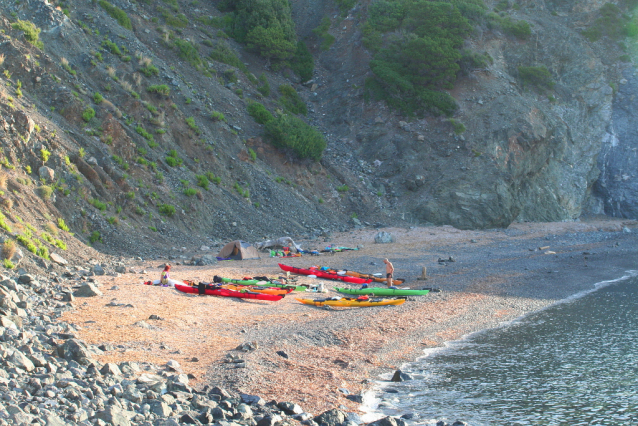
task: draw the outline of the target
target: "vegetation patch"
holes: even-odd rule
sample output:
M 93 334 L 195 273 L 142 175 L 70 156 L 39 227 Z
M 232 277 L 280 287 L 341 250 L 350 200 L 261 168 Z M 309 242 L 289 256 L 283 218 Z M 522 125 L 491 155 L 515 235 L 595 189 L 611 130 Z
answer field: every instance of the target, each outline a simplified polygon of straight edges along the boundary
M 259 124 L 265 124 L 270 121 L 274 118 L 272 114 L 264 107 L 264 105 L 258 102 L 250 102 L 247 107 L 247 111 L 252 118 Z
M 287 84 L 279 85 L 279 92 L 281 93 L 281 97 L 279 99 L 279 103 L 288 111 L 294 114 L 300 114 L 307 115 L 307 106 L 303 100 L 292 86 Z
M 127 29 L 132 30 L 132 25 L 130 19 L 126 13 L 126 12 L 119 8 L 104 0 L 99 0 L 99 5 L 113 18 L 123 27 Z
M 265 133 L 273 145 L 282 149 L 289 149 L 302 159 L 309 158 L 318 161 L 321 157 L 323 152 L 326 147 L 326 142 L 322 134 L 299 118 L 291 115 L 282 114 L 266 123 L 265 128 Z
M 40 49 L 44 48 L 43 41 L 39 40 L 39 36 L 41 31 L 35 24 L 29 21 L 19 20 L 11 24 L 12 28 L 18 30 L 22 31 L 27 42 Z
M 168 85 L 164 84 L 160 85 L 154 85 L 147 87 L 147 91 L 152 93 L 156 93 L 165 96 L 169 96 L 170 94 L 170 89 Z
M 233 37 L 239 41 L 247 44 L 249 48 L 266 58 L 282 61 L 292 58 L 297 48 L 297 41 L 290 3 L 288 0 L 264 0 L 260 1 L 246 0 L 223 0 L 218 8 L 223 11 L 232 12 L 230 21 L 229 30 Z
M 176 210 L 174 206 L 169 204 L 161 204 L 158 206 L 158 210 L 160 214 L 170 217 L 174 216 Z
M 531 67 L 526 67 L 522 66 L 518 67 L 519 75 L 523 83 L 523 87 L 531 86 L 535 88 L 540 92 L 543 93 L 548 90 L 552 90 L 555 84 L 549 71 L 546 66 Z
M 369 65 L 374 76 L 366 80 L 365 100 L 383 100 L 389 105 L 409 116 L 422 115 L 427 112 L 437 115 L 452 115 L 457 108 L 456 102 L 444 89 L 452 89 L 460 69 L 461 49 L 465 39 L 472 30 L 472 22 L 481 19 L 486 9 L 481 0 L 456 0 L 451 2 L 380 0 L 370 4 L 368 18 L 363 30 L 365 45 L 375 53 Z

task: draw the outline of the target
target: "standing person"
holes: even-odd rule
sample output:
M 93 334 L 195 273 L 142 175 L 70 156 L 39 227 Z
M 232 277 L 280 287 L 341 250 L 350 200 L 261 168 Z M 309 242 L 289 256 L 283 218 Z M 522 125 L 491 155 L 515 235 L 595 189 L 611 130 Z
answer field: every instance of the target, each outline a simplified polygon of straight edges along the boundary
M 387 284 L 390 288 L 393 284 L 393 279 L 392 281 L 394 270 L 393 264 L 386 258 L 382 261 L 386 264 L 386 272 Z

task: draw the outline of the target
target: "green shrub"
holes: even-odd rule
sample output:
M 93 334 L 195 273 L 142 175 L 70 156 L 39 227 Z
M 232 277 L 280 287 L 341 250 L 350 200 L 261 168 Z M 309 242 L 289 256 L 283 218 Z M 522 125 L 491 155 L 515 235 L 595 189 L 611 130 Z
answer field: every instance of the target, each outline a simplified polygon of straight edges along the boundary
M 99 210 L 101 211 L 105 211 L 107 207 L 108 206 L 104 203 L 96 199 L 91 199 L 89 203 Z
M 89 239 L 90 243 L 93 244 L 97 242 L 102 242 L 102 238 L 100 232 L 98 231 L 93 231 L 90 236 Z
M 175 45 L 178 49 L 178 55 L 183 59 L 190 63 L 193 67 L 198 67 L 202 65 L 202 61 L 198 51 L 195 45 L 189 41 L 179 39 L 175 39 L 174 42 Z
M 300 114 L 307 115 L 307 108 L 305 103 L 303 100 L 292 86 L 287 84 L 279 85 L 279 91 L 282 95 L 279 99 L 279 103 L 288 111 L 294 114 Z
M 85 122 L 89 122 L 91 119 L 95 117 L 96 113 L 94 109 L 90 107 L 89 107 L 85 109 L 82 114 L 82 117 Z
M 53 194 L 54 190 L 51 186 L 45 185 L 41 185 L 41 186 L 37 188 L 38 193 L 40 197 L 46 200 L 50 199 Z
M 44 148 L 41 148 L 40 151 L 40 156 L 43 162 L 46 163 L 50 157 L 51 153 L 51 152 Z
M 158 75 L 160 73 L 159 72 L 158 68 L 151 64 L 149 64 L 139 69 L 139 71 L 143 73 L 146 77 L 150 77 L 154 75 Z
M 132 30 L 132 25 L 130 19 L 127 15 L 125 11 L 124 11 L 104 0 L 99 0 L 99 5 L 113 18 L 123 27 L 127 29 Z
M 54 241 L 54 245 L 59 248 L 63 250 L 67 250 L 67 244 L 63 241 L 59 239 L 55 239 Z
M 580 33 L 593 43 L 604 36 L 616 40 L 620 39 L 626 36 L 635 35 L 638 29 L 628 16 L 624 14 L 619 7 L 612 3 L 607 3 L 598 10 L 600 15 L 592 24 L 589 28 Z
M 176 210 L 174 206 L 169 204 L 159 204 L 158 209 L 159 213 L 166 216 L 171 217 L 175 214 Z
M 314 128 L 307 124 L 297 117 L 289 115 L 281 115 L 266 123 L 265 128 L 265 133 L 273 145 L 282 149 L 290 149 L 300 158 L 310 158 L 316 161 L 320 159 L 326 146 L 325 140 L 322 134 Z
M 217 111 L 213 111 L 211 115 L 211 118 L 215 121 L 221 121 L 226 122 L 226 119 L 223 113 Z
M 248 48 L 257 52 L 264 57 L 277 60 L 286 60 L 292 57 L 296 49 L 297 41 L 290 3 L 288 0 L 265 0 L 257 2 L 250 0 L 239 0 L 225 3 L 224 8 L 234 11 L 231 29 L 233 36 L 241 42 L 247 43 Z
M 29 21 L 19 20 L 11 24 L 12 28 L 23 32 L 26 40 L 31 44 L 39 49 L 43 49 L 43 42 L 39 39 L 39 35 L 41 31 L 35 24 Z
M 314 69 L 314 61 L 312 56 L 305 42 L 300 40 L 297 44 L 297 48 L 291 62 L 291 68 L 300 78 L 302 82 L 309 81 L 312 77 Z
M 327 50 L 331 47 L 335 40 L 334 36 L 328 33 L 331 23 L 330 18 L 325 15 L 318 27 L 314 28 L 312 32 L 318 37 L 322 40 L 320 46 L 321 50 Z
M 210 182 L 207 176 L 203 175 L 195 175 L 195 177 L 197 181 L 197 185 L 207 190 Z
M 18 235 L 15 239 L 29 251 L 35 254 L 37 254 L 38 249 L 31 239 L 26 236 L 22 235 Z
M 119 223 L 119 219 L 117 217 L 113 216 L 112 216 L 107 219 L 107 221 L 112 225 L 117 226 Z
M 260 85 L 257 89 L 262 95 L 266 97 L 270 96 L 271 91 L 269 83 L 264 73 L 261 73 L 258 79 Z
M 552 90 L 556 83 L 552 79 L 552 75 L 544 64 L 543 66 L 533 67 L 527 67 L 521 66 L 517 68 L 524 87 L 528 86 L 532 86 L 543 93 L 547 90 Z
M 344 193 L 349 191 L 349 187 L 345 184 L 337 187 L 336 186 L 336 190 L 341 193 Z
M 461 122 L 457 120 L 451 118 L 448 120 L 452 126 L 453 130 L 455 134 L 459 135 L 465 132 L 466 129 L 464 124 Z
M 142 136 L 147 140 L 149 141 L 149 146 L 152 141 L 154 144 L 154 139 L 153 135 L 148 132 L 140 125 L 139 124 L 136 128 L 136 132 Z
M 401 111 L 408 116 L 421 115 L 427 112 L 437 115 L 443 114 L 450 115 L 456 110 L 457 106 L 453 98 L 441 89 L 452 89 L 460 68 L 458 63 L 461 57 L 459 50 L 472 29 L 469 19 L 480 17 L 484 6 L 470 0 L 456 0 L 452 2 L 417 1 L 407 2 L 380 0 L 370 4 L 368 19 L 363 29 L 365 46 L 375 53 L 369 65 L 374 76 L 366 80 L 365 99 L 383 100 L 390 106 Z
M 104 98 L 103 97 L 99 92 L 95 92 L 93 96 L 93 99 L 95 104 L 99 104 L 103 102 Z
M 195 121 L 194 117 L 189 117 L 185 119 L 185 120 L 188 126 L 198 135 L 202 133 L 200 128 L 199 128 L 195 122 Z
M 6 258 L 4 259 L 3 260 L 3 264 L 6 269 L 14 269 L 15 267 L 15 266 L 11 260 Z
M 168 85 L 163 84 L 161 85 L 153 85 L 148 87 L 147 90 L 148 92 L 155 93 L 165 96 L 169 96 L 170 94 L 170 89 Z
M 211 172 L 206 172 L 205 175 L 210 181 L 217 185 L 219 185 L 221 182 L 221 177 L 217 177 Z
M 57 222 L 58 227 L 64 231 L 68 232 L 70 229 L 66 224 L 63 218 L 59 218 L 58 217 Z
M 265 108 L 263 104 L 256 102 L 250 102 L 247 107 L 247 111 L 252 118 L 259 124 L 265 124 L 274 118 L 272 114 Z
M 109 40 L 103 40 L 102 45 L 105 49 L 118 56 L 122 56 L 122 53 L 118 46 L 113 42 Z
M 250 156 L 252 161 L 255 162 L 257 158 L 257 154 L 256 153 L 252 148 L 248 148 L 248 152 Z
M 185 188 L 183 191 L 183 193 L 187 196 L 192 196 L 196 195 L 198 191 L 194 188 Z

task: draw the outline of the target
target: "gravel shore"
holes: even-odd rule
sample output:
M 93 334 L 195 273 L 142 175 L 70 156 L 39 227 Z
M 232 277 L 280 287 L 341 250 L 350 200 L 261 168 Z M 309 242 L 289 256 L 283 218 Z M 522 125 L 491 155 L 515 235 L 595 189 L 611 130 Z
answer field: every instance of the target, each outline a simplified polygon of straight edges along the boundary
M 381 374 L 391 372 L 422 354 L 423 349 L 435 347 L 478 330 L 493 327 L 593 287 L 595 283 L 622 276 L 626 270 L 637 269 L 638 229 L 637 221 L 604 219 L 570 223 L 516 224 L 502 230 L 462 231 L 449 227 L 383 229 L 397 237 L 393 244 L 374 244 L 375 229 L 367 228 L 334 236 L 330 242 L 302 242 L 304 248 L 321 248 L 327 244 L 364 248 L 339 254 L 285 259 L 266 258 L 201 267 L 174 265 L 171 278 L 211 281 L 214 275 L 236 278 L 247 276 L 281 276 L 277 262 L 305 268 L 313 264 L 371 272 L 383 272 L 382 258 L 387 257 L 394 263 L 397 277 L 407 278 L 405 288 L 433 287 L 441 290 L 422 297 L 411 297 L 402 306 L 322 309 L 300 304 L 291 295 L 278 302 L 251 301 L 179 294 L 174 289 L 140 285 L 143 280 L 159 278 L 161 262 L 141 263 L 128 267 L 136 273 L 98 277 L 104 296 L 76 299 L 72 310 L 65 311 L 59 320 L 78 326 L 78 337 L 92 345 L 103 345 L 107 350 L 95 357 L 103 363 L 144 362 L 164 364 L 169 360 L 177 360 L 195 388 L 214 386 L 271 400 L 295 402 L 314 415 L 335 408 L 358 413 L 362 395 Z M 337 295 L 332 288 L 344 285 L 322 280 L 329 290 L 328 294 L 301 294 L 313 298 Z M 427 267 L 427 281 L 417 281 L 423 267 Z M 320 281 L 300 276 L 299 284 Z

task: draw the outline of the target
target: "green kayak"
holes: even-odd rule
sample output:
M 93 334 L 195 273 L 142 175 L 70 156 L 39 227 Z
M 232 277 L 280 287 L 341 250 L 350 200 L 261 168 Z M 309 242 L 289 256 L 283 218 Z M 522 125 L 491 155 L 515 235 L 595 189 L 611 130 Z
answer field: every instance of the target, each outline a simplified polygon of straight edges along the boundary
M 427 295 L 430 291 L 430 289 L 424 289 L 420 290 L 414 289 L 395 289 L 384 287 L 370 287 L 354 289 L 352 288 L 342 288 L 336 287 L 335 290 L 342 293 L 357 295 L 391 296 L 406 296 Z
M 299 285 L 300 286 L 293 285 L 289 285 L 265 280 L 249 279 L 235 279 L 220 277 L 215 276 L 214 282 L 219 282 L 230 283 L 240 285 L 260 286 L 265 287 L 294 288 L 294 291 L 305 291 L 309 288 L 307 286 Z

